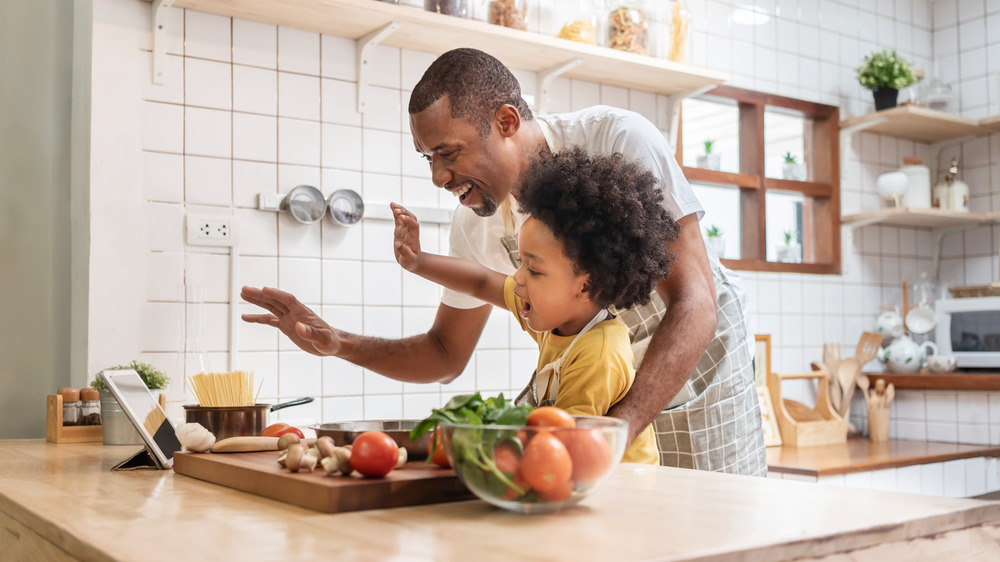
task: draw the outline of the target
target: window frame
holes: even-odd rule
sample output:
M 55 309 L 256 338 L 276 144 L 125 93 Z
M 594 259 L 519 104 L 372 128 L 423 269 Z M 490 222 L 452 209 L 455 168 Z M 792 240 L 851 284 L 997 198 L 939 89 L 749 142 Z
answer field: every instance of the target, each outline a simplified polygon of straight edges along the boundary
M 787 272 L 836 275 L 841 273 L 839 107 L 722 85 L 695 98 L 725 98 L 736 101 L 739 113 L 740 172 L 733 173 L 683 166 L 683 110 L 678 123 L 676 157 L 686 178 L 692 181 L 739 188 L 741 259 L 721 259 L 728 268 L 739 270 L 774 272 Z M 768 106 L 788 109 L 801 113 L 805 121 L 805 161 L 808 173 L 806 182 L 765 177 L 765 143 L 764 116 Z M 766 196 L 769 190 L 803 194 L 802 263 L 773 262 L 766 259 Z

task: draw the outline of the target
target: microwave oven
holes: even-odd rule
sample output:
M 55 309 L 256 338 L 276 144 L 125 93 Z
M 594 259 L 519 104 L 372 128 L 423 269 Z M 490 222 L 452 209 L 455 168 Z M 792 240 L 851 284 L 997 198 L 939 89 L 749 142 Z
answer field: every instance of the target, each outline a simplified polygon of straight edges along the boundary
M 935 331 L 935 339 L 941 355 L 955 355 L 958 367 L 971 368 L 1000 368 L 1000 297 L 976 297 L 938 300 L 935 304 L 937 319 Z

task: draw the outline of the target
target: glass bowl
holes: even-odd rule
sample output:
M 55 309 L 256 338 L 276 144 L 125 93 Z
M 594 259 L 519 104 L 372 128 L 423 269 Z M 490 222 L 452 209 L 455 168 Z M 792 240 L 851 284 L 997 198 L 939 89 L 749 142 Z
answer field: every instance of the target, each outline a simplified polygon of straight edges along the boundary
M 622 420 L 606 417 L 574 416 L 577 428 L 529 427 L 440 423 L 441 439 L 449 460 L 460 480 L 478 497 L 500 508 L 525 514 L 553 512 L 578 503 L 601 484 L 620 462 L 628 442 L 628 425 Z

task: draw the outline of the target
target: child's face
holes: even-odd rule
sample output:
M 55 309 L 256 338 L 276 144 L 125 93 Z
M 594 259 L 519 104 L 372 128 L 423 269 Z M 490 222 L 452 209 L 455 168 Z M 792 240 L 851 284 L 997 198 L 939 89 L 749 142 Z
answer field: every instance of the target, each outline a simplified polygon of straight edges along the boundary
M 575 274 L 572 261 L 564 255 L 562 246 L 554 236 L 549 228 L 535 218 L 530 218 L 523 224 L 518 238 L 518 242 L 522 265 L 514 275 L 515 286 L 514 293 L 526 302 L 520 313 L 530 328 L 537 332 L 553 330 L 557 335 L 570 335 L 578 333 L 596 315 L 597 307 L 590 300 L 584 288 L 589 276 Z

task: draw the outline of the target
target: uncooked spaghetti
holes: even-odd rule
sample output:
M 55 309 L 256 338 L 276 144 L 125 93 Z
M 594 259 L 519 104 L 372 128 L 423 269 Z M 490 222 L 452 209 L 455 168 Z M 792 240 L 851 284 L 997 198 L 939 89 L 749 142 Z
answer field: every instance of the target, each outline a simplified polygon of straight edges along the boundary
M 256 397 L 253 391 L 253 373 L 244 371 L 234 371 L 223 373 L 202 373 L 189 377 L 188 381 L 198 400 L 200 406 L 216 407 L 223 406 L 251 406 L 255 404 Z

